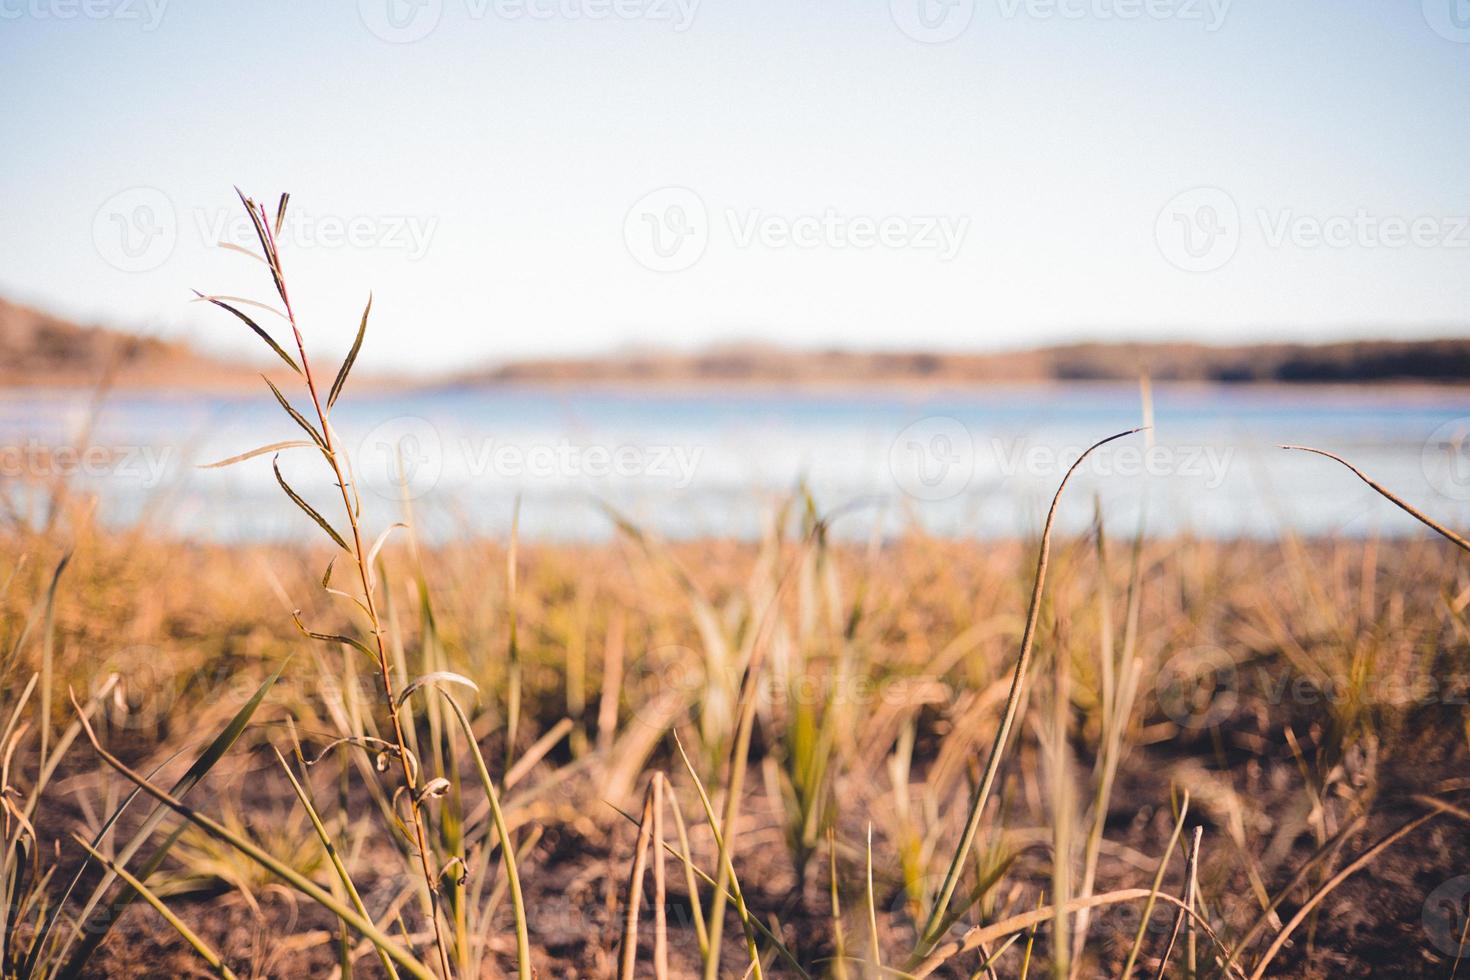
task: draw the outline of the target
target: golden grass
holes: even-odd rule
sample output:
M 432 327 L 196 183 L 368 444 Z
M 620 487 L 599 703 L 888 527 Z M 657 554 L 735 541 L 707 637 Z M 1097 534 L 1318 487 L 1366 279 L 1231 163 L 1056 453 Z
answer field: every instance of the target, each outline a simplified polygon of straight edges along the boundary
M 1065 657 L 1071 666 L 1068 736 L 1079 758 L 1068 777 L 1086 807 L 1097 785 L 1083 769 L 1113 740 L 1123 744 L 1098 854 L 1098 893 L 1147 887 L 1174 829 L 1170 784 L 1194 796 L 1191 814 L 1209 825 L 1199 876 L 1203 913 L 1244 964 L 1284 925 L 1263 912 L 1248 882 L 1259 879 L 1285 916 L 1392 828 L 1382 821 L 1423 812 L 1403 799 L 1407 790 L 1440 796 L 1466 758 L 1463 695 L 1470 671 L 1464 616 L 1470 577 L 1452 548 L 1431 541 L 1250 543 L 1145 540 L 1140 547 L 1136 653 L 1145 679 L 1123 733 L 1110 728 L 1097 652 L 1106 626 L 1096 595 L 1127 595 L 1130 545 L 1117 546 L 1105 573 L 1090 542 L 1060 541 L 1037 641 L 1038 670 Z M 959 837 L 976 764 L 994 733 L 1023 623 L 1032 549 L 1023 542 L 978 544 L 910 537 L 880 550 L 830 545 L 821 556 L 845 604 L 861 587 L 865 605 L 849 635 L 805 628 L 814 591 L 792 590 L 770 614 L 775 663 L 758 700 L 751 766 L 776 766 L 775 779 L 746 789 L 735 874 L 761 883 L 745 900 L 767 931 L 773 914 L 799 915 L 802 928 L 782 941 L 813 976 L 830 971 L 830 889 L 843 895 L 849 976 L 868 958 L 864 832 L 872 820 L 883 962 L 902 961 L 918 935 L 909 892 L 928 904 Z M 632 837 L 606 800 L 635 813 L 650 771 L 665 771 L 701 876 L 717 870 L 718 847 L 666 733 L 679 733 L 717 802 L 727 782 L 729 728 L 705 724 L 700 701 L 720 667 L 670 561 L 684 568 L 736 651 L 757 622 L 760 575 L 798 557 L 801 541 L 750 545 L 713 541 L 647 548 L 625 539 L 579 547 L 521 544 L 515 605 L 523 688 L 518 744 L 504 744 L 510 614 L 505 545 L 480 541 L 421 551 L 422 577 L 434 583 L 433 627 L 419 603 L 406 550 L 385 551 L 384 573 L 401 648 L 472 680 L 481 693 L 465 706 L 487 760 L 522 755 L 568 717 L 503 795 L 508 833 L 576 841 L 571 856 L 532 846 L 522 860 L 533 962 L 596 962 L 591 953 L 554 953 L 538 942 L 536 906 L 549 900 L 538 880 L 565 860 L 625 883 Z M 370 679 L 343 669 L 355 652 L 304 649 L 283 596 L 308 594 L 325 552 L 265 546 L 228 548 L 79 530 L 54 603 L 53 719 L 66 720 L 65 692 L 115 688 L 94 712 L 101 737 L 143 773 L 173 757 L 176 771 L 289 654 L 296 653 L 237 747 L 212 775 L 204 809 L 262 841 L 281 841 L 279 816 L 296 798 L 283 774 L 255 761 L 254 746 L 290 747 L 294 731 L 310 761 L 373 699 Z M 1044 734 L 1054 711 L 1040 690 L 1024 710 L 981 839 L 1007 857 L 998 880 L 972 859 L 959 891 L 968 897 L 954 933 L 1030 912 L 1052 876 L 1054 826 Z M 791 726 L 809 709 L 830 724 L 829 805 L 818 827 L 839 880 L 811 881 L 787 832 L 789 756 L 804 743 Z M 1203 730 L 1178 726 L 1151 681 L 1174 655 L 1204 645 L 1229 652 L 1236 667 L 1229 715 Z M 257 889 L 273 876 L 229 864 L 230 848 L 181 847 L 153 882 L 197 932 L 208 919 L 183 899 L 209 882 Z M 10 565 L 26 556 L 2 597 L 7 651 L 36 611 L 61 552 L 59 536 L 9 535 L 2 544 Z M 371 809 L 357 802 L 322 817 L 349 874 L 369 894 L 394 856 Z M 1139 920 L 1096 915 L 1076 968 L 1119 967 L 1137 933 L 1141 967 L 1153 973 L 1165 938 Z M 341 746 L 300 774 L 318 804 L 368 798 L 372 760 Z M 671 878 L 666 941 L 675 976 L 705 958 L 686 909 L 692 872 Z M 112 781 L 74 748 L 55 796 L 81 795 L 102 815 Z M 476 938 L 461 961 L 515 963 L 505 923 Z M 39 624 L 4 666 L 8 693 L 40 667 Z M 352 614 L 320 599 L 301 613 L 323 631 L 352 630 Z M 470 770 L 462 770 L 462 824 L 490 825 Z M 589 895 L 574 924 L 596 945 L 607 910 Z M 586 650 L 585 697 L 572 697 L 567 650 Z M 34 756 L 20 748 L 7 780 L 21 789 L 34 780 Z M 1314 854 L 1345 825 L 1366 824 L 1324 862 Z M 481 860 L 481 898 L 505 894 L 502 874 Z M 410 901 L 394 913 L 419 944 L 425 923 Z M 1453 848 L 1418 859 L 1442 878 L 1452 877 Z M 897 786 L 891 761 L 914 742 L 912 767 Z M 607 671 L 621 675 L 608 713 L 600 704 Z M 914 834 L 924 843 L 907 863 L 892 848 Z M 1018 970 L 1020 945 L 999 956 L 999 975 Z M 1073 821 L 1079 855 L 1096 820 Z M 302 866 L 323 882 L 333 877 L 320 859 Z M 1177 895 L 1178 862 L 1158 896 Z M 239 970 L 251 951 L 220 948 Z M 713 884 L 701 877 L 701 911 L 708 912 Z M 841 691 L 831 688 L 841 658 L 849 663 Z M 504 922 L 504 899 L 481 923 Z
M 324 398 L 294 317 L 274 234 L 283 219 L 244 197 L 292 342 L 282 346 L 236 299 L 201 296 L 248 325 L 290 369 L 300 387 L 269 392 L 306 438 L 241 453 L 221 466 L 292 450 L 316 454 L 341 506 L 320 512 L 274 471 L 314 547 L 212 546 L 92 527 L 88 502 L 62 493 L 44 529 L 4 531 L 0 639 L 0 801 L 4 807 L 0 975 L 30 978 L 124 971 L 140 915 L 167 928 L 176 957 L 222 976 L 281 970 L 291 975 L 466 977 L 573 972 L 622 976 L 874 976 L 1129 975 L 1258 978 L 1288 962 L 1296 975 L 1418 975 L 1425 965 L 1454 974 L 1463 950 L 1432 930 L 1431 891 L 1463 866 L 1470 749 L 1470 577 L 1463 540 L 1360 472 L 1359 477 L 1450 540 L 1241 542 L 1107 538 L 1102 513 L 1087 535 L 1003 543 L 902 539 L 859 548 L 834 541 L 816 500 L 797 494 L 758 542 L 663 543 L 612 514 L 613 542 L 575 547 L 468 541 L 428 549 L 391 515 L 366 513 L 330 416 L 366 334 L 368 314 Z M 257 939 L 209 928 L 216 911 L 244 906 Z M 683 866 L 682 890 L 664 874 L 668 856 Z

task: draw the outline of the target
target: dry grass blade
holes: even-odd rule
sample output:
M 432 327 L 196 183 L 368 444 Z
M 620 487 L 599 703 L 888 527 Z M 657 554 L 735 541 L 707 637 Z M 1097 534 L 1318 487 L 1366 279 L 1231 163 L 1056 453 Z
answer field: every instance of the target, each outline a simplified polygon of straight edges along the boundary
M 1164 980 L 1173 951 L 1188 914 L 1194 914 L 1196 878 L 1203 830 L 1203 826 L 1196 826 L 1186 868 L 1186 880 L 1185 895 L 1179 906 L 1171 932 L 1163 952 L 1155 976 L 1155 980 Z
M 1030 662 L 1036 627 L 1040 615 L 1041 603 L 1050 551 L 1051 534 L 1062 493 L 1071 477 L 1090 454 L 1102 446 L 1142 430 L 1136 428 L 1099 440 L 1081 454 L 1064 475 L 1053 498 L 1043 527 L 1036 572 L 1025 627 L 1003 716 L 990 751 L 982 779 L 971 800 L 964 831 L 915 950 L 913 960 L 921 960 L 939 940 L 948 908 L 965 867 L 999 768 L 999 764 L 1019 708 L 1022 690 Z
M 41 714 L 39 764 L 42 770 L 48 769 L 48 746 L 51 735 L 52 701 L 52 682 L 55 660 L 54 649 L 56 598 L 62 576 L 71 561 L 73 554 L 69 549 L 59 561 L 51 577 L 46 596 L 42 642 L 43 647 L 39 694 Z
M 880 974 L 883 970 L 882 956 L 876 910 L 876 900 L 874 890 L 872 851 L 872 826 L 869 822 L 867 829 L 865 855 L 865 888 L 864 892 L 869 938 L 869 955 L 872 968 Z
M 300 618 L 300 610 L 295 610 L 292 614 L 293 621 L 303 635 L 322 642 L 347 645 L 360 651 L 375 661 L 377 655 L 362 642 L 351 637 L 341 634 L 329 634 L 313 631 L 306 627 Z
M 666 778 L 662 771 L 655 771 L 653 778 L 653 848 L 652 853 L 655 889 L 654 903 L 655 925 L 654 972 L 656 980 L 668 980 L 668 944 L 666 912 L 667 908 L 665 840 L 663 818 Z
M 450 671 L 435 671 L 414 679 L 401 690 L 397 697 L 397 703 L 400 707 L 417 691 L 427 686 L 437 686 L 443 684 L 453 684 L 463 686 L 479 693 L 479 687 L 475 682 L 460 674 Z
M 829 894 L 833 949 L 833 980 L 847 980 L 846 957 L 846 944 L 838 882 L 835 829 L 829 826 L 827 833 L 829 868 Z
M 1286 943 L 1294 931 L 1327 896 L 1351 876 L 1364 867 L 1399 840 L 1444 811 L 1437 809 L 1413 819 L 1379 840 L 1320 887 L 1297 911 L 1278 933 L 1260 959 L 1250 975 L 1250 980 L 1261 980 L 1270 964 Z
M 79 835 L 73 834 L 73 839 L 85 849 L 91 857 L 99 862 L 113 874 L 119 877 L 161 915 L 175 930 L 209 965 L 218 975 L 228 980 L 236 980 L 236 975 L 224 962 L 217 952 L 176 916 L 160 898 L 124 868 L 113 863 Z
M 520 498 L 518 494 L 513 505 L 509 544 L 506 555 L 507 607 L 508 627 L 507 652 L 506 731 L 506 767 L 511 766 L 519 732 L 522 696 L 522 678 L 518 637 L 518 618 L 516 612 L 516 603 L 518 591 L 518 571 Z
M 363 342 L 372 304 L 372 298 L 370 294 L 361 318 L 360 326 L 349 352 L 339 370 L 330 389 L 327 401 L 328 411 L 333 407 L 359 354 Z
M 278 458 L 273 458 L 272 465 L 277 482 L 292 502 L 317 524 L 343 550 L 351 554 L 355 554 L 343 538 L 327 520 L 293 490 L 285 481 L 279 470 Z
M 295 372 L 300 376 L 302 369 L 295 361 L 274 339 L 270 334 L 257 324 L 255 320 L 221 297 L 206 295 L 196 290 L 195 293 L 199 300 L 208 302 L 225 310 L 235 316 L 255 333 Z
M 1141 949 L 1142 943 L 1174 849 L 1178 842 L 1189 810 L 1189 795 L 1186 790 L 1180 802 L 1179 813 L 1172 833 L 1162 854 L 1151 885 L 1149 897 L 1144 906 L 1128 957 L 1121 976 L 1123 980 L 1130 980 L 1135 965 Z
M 562 718 L 522 753 L 505 773 L 504 784 L 508 791 L 524 778 L 560 741 L 575 729 L 575 723 L 569 718 Z
M 676 831 L 680 846 L 678 855 L 685 870 L 686 886 L 691 907 L 691 916 L 695 930 L 697 943 L 702 957 L 707 955 L 709 943 L 696 876 L 696 869 L 693 863 L 687 828 L 676 796 L 670 792 L 670 806 L 675 819 Z
M 305 788 L 291 770 L 286 760 L 279 751 L 272 748 L 296 795 L 308 816 L 315 832 L 339 880 L 342 884 L 355 910 L 365 919 L 371 918 L 350 875 Z M 380 948 L 378 954 L 387 974 L 394 979 L 399 975 L 392 961 Z
M 514 845 L 500 801 L 468 717 L 455 699 L 441 689 L 439 693 L 449 704 L 471 749 L 471 754 L 486 792 L 500 846 L 501 855 L 510 892 L 515 923 L 517 950 L 517 974 L 520 980 L 532 980 L 529 937 L 525 904 Z
M 1424 794 L 1417 794 L 1412 798 L 1420 804 L 1430 807 L 1448 815 L 1454 816 L 1464 821 L 1470 822 L 1470 811 L 1444 800 Z
M 1016 915 L 992 924 L 973 928 L 961 938 L 938 947 L 911 972 L 918 978 L 927 977 L 953 957 L 1042 924 L 1055 916 L 1056 910 L 1047 904 L 1029 912 Z M 1208 923 L 1182 901 L 1166 893 L 1158 893 L 1156 898 L 1183 910 L 1218 950 L 1221 962 L 1232 976 L 1245 977 L 1233 955 Z M 1072 900 L 1068 905 L 1068 914 L 1073 915 L 1082 910 L 1146 899 L 1155 894 L 1150 889 L 1128 888 Z
M 386 935 L 372 922 L 341 902 L 310 879 L 257 845 L 221 824 L 201 814 L 153 784 L 103 748 L 91 726 L 73 699 L 87 737 L 95 751 L 104 762 L 159 802 L 165 805 L 210 836 L 235 849 L 327 909 L 346 924 L 370 940 L 392 958 L 394 962 L 419 980 L 435 980 L 431 971 Z
M 291 448 L 312 447 L 314 443 L 303 440 L 287 440 L 266 445 L 211 463 L 199 464 L 197 468 L 204 469 L 223 468 L 264 454 L 278 452 L 285 449 Z
M 68 938 L 57 959 L 66 961 L 60 976 L 75 977 L 134 898 L 134 892 L 125 889 L 113 901 L 106 915 L 92 917 L 114 878 L 109 872 L 96 884 L 77 918 L 83 925 Z M 257 710 L 286 667 L 289 659 L 267 678 L 173 786 L 170 791 L 181 799 L 211 770 L 242 735 Z M 119 863 L 126 864 L 147 841 L 165 818 L 167 810 L 158 806 L 119 853 Z M 160 867 L 179 835 L 177 829 L 152 853 L 137 876 L 144 881 Z M 57 917 L 89 867 L 85 860 L 78 869 L 60 901 L 55 905 L 43 931 L 43 938 L 54 926 Z M 136 789 L 113 811 L 92 842 L 99 845 L 136 796 Z M 68 960 L 65 955 L 79 936 L 82 944 Z
M 1355 466 L 1336 454 L 1324 450 L 1303 446 L 1286 445 L 1283 449 L 1317 454 L 1335 461 L 1348 469 L 1369 487 L 1414 518 L 1466 551 L 1470 551 L 1470 541 L 1429 517 L 1369 477 Z
M 724 920 L 725 898 L 724 886 L 726 873 L 733 875 L 733 851 L 737 835 L 737 822 L 747 766 L 758 701 L 758 689 L 771 634 L 775 627 L 779 605 L 813 545 L 825 531 L 825 523 L 818 519 L 806 535 L 791 563 L 782 574 L 758 620 L 740 689 L 736 728 L 729 755 L 729 768 L 718 842 L 720 853 L 716 870 L 717 888 L 712 898 L 708 928 L 711 946 L 704 965 L 703 980 L 717 980 Z M 761 976 L 758 960 L 754 969 L 756 978 Z M 753 937 L 747 924 L 746 931 L 753 947 Z
M 634 977 L 637 957 L 638 929 L 638 920 L 642 902 L 643 884 L 652 837 L 655 789 L 652 781 L 645 794 L 634 851 L 634 855 L 628 879 L 623 930 L 621 940 L 618 975 L 619 980 L 630 980 Z
M 716 902 L 724 892 L 725 884 L 728 884 L 747 938 L 747 951 L 750 957 L 752 973 L 758 978 L 763 976 L 752 924 L 758 921 L 749 913 L 726 843 L 723 838 L 713 805 L 676 732 L 673 736 L 681 759 L 695 786 L 717 848 L 719 864 L 714 881 Z M 705 954 L 705 970 L 709 971 L 711 963 L 718 963 L 718 934 L 712 924 L 708 931 L 709 947 Z M 723 908 L 725 902 L 719 901 L 717 906 L 713 901 L 712 908 Z
M 280 407 L 311 439 L 314 444 L 324 453 L 329 453 L 324 438 L 310 422 L 294 407 L 280 390 L 269 378 L 262 375 L 262 378 L 266 383 Z
M 802 965 L 800 961 L 783 942 L 773 929 L 753 916 L 749 924 L 786 963 L 795 975 L 805 980 L 812 980 L 811 976 Z M 664 847 L 665 853 L 681 861 L 688 871 L 709 886 L 715 886 L 715 881 L 713 877 L 695 865 L 686 853 L 675 850 L 671 844 L 666 843 Z M 637 818 L 612 804 L 607 804 L 627 821 L 635 826 L 639 823 Z M 733 901 L 738 900 L 732 892 L 726 896 Z
M 1346 824 L 1301 865 L 1291 879 L 1278 890 L 1277 894 L 1260 914 L 1254 923 L 1238 941 L 1237 948 L 1243 952 L 1251 948 L 1272 922 L 1276 909 L 1303 883 L 1314 868 L 1334 854 L 1366 823 L 1366 815 L 1360 814 Z M 1417 801 L 1424 802 L 1426 798 L 1415 797 Z

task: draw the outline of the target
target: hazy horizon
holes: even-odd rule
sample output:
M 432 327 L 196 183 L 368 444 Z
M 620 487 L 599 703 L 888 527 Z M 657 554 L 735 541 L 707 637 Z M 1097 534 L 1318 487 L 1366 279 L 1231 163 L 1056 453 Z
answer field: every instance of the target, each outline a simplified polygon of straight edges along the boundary
M 0 121 L 0 295 L 76 320 L 186 339 L 213 353 L 251 351 L 250 340 L 226 315 L 188 304 L 191 289 L 258 295 L 258 267 L 213 243 L 248 240 L 231 184 L 263 200 L 293 193 L 284 254 L 309 342 L 331 351 L 346 348 L 370 289 L 376 316 L 364 368 L 427 373 L 531 358 L 598 355 L 632 346 L 682 351 L 753 342 L 802 349 L 996 351 L 1082 341 L 1257 342 L 1464 335 L 1470 296 L 1470 210 L 1461 169 L 1469 141 L 1453 95 L 1470 82 L 1470 35 L 1449 0 L 1393 5 L 1312 0 L 1284 8 L 1231 0 L 892 0 L 846 10 L 674 0 L 367 0 L 346 9 L 174 5 L 165 0 L 0 0 L 0 79 L 21 96 Z

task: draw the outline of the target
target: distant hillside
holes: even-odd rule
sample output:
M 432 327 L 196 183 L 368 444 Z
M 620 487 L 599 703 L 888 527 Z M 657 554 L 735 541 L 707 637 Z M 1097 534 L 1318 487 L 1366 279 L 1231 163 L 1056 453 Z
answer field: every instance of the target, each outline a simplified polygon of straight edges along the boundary
M 546 382 L 615 383 L 906 383 L 957 384 L 1011 382 L 1131 380 L 1146 372 L 1153 380 L 1238 383 L 1397 382 L 1445 383 L 1470 382 L 1470 338 L 1426 341 L 1363 341 L 1319 345 L 1289 344 L 1217 346 L 1183 343 L 1088 343 L 992 354 L 909 352 L 794 351 L 762 346 L 729 347 L 691 354 L 645 353 L 584 359 L 550 359 L 512 363 L 493 370 L 461 376 L 462 383 Z
M 0 385 L 94 385 L 106 377 L 125 385 L 156 385 L 166 387 L 206 387 L 258 380 L 258 372 L 247 365 L 225 363 L 200 354 L 186 344 L 94 326 L 82 326 L 35 309 L 0 299 Z
M 800 351 L 757 345 L 726 346 L 695 353 L 653 352 L 582 358 L 528 360 L 446 379 L 455 384 L 539 383 L 860 385 L 873 384 L 967 385 L 981 383 L 1068 381 L 1132 381 L 1144 372 L 1157 381 L 1244 383 L 1470 383 L 1470 338 L 1423 341 L 1362 341 L 1318 345 L 1286 344 L 1219 346 L 1185 343 L 1087 343 L 999 353 Z M 257 384 L 260 368 L 249 363 L 215 360 L 180 342 L 145 337 L 101 327 L 84 327 L 34 309 L 0 299 L 0 385 L 91 385 L 108 376 L 121 385 L 187 388 L 231 387 Z M 372 383 L 399 385 L 405 381 L 376 376 Z M 268 374 L 282 369 L 267 365 Z

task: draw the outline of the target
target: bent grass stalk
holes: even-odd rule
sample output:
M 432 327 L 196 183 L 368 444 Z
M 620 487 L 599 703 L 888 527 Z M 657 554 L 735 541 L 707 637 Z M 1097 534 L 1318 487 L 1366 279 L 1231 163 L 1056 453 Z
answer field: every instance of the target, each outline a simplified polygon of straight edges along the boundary
M 989 925 L 974 927 L 961 938 L 941 945 L 909 973 L 916 978 L 928 977 L 952 958 L 963 953 L 980 949 L 984 945 L 1039 926 L 1055 917 L 1057 912 L 1053 905 L 1042 905 L 1032 911 L 1015 915 Z M 1074 915 L 1084 909 L 1090 909 L 1147 899 L 1152 895 L 1181 910 L 1210 941 L 1217 950 L 1221 962 L 1230 975 L 1244 979 L 1245 975 L 1232 952 L 1205 919 L 1184 901 L 1166 893 L 1155 893 L 1151 889 L 1129 888 L 1094 895 L 1084 899 L 1074 899 L 1066 904 L 1067 915 Z
M 1102 439 L 1085 450 L 1065 473 L 1052 500 L 1043 528 L 1039 550 L 1037 568 L 1020 648 L 1002 719 L 996 733 L 982 779 L 971 800 L 964 830 L 911 960 L 922 962 L 943 934 L 948 909 L 965 867 L 999 768 L 1005 746 L 1019 709 L 1022 691 L 1030 663 L 1050 552 L 1051 534 L 1062 493 L 1071 477 L 1090 454 L 1102 446 L 1143 430 L 1135 428 Z
M 1291 451 L 1300 451 L 1316 454 L 1335 461 L 1348 469 L 1363 482 L 1376 492 L 1395 505 L 1463 550 L 1470 552 L 1470 541 L 1431 518 L 1390 491 L 1343 458 L 1331 452 L 1306 446 L 1285 445 L 1279 448 Z

